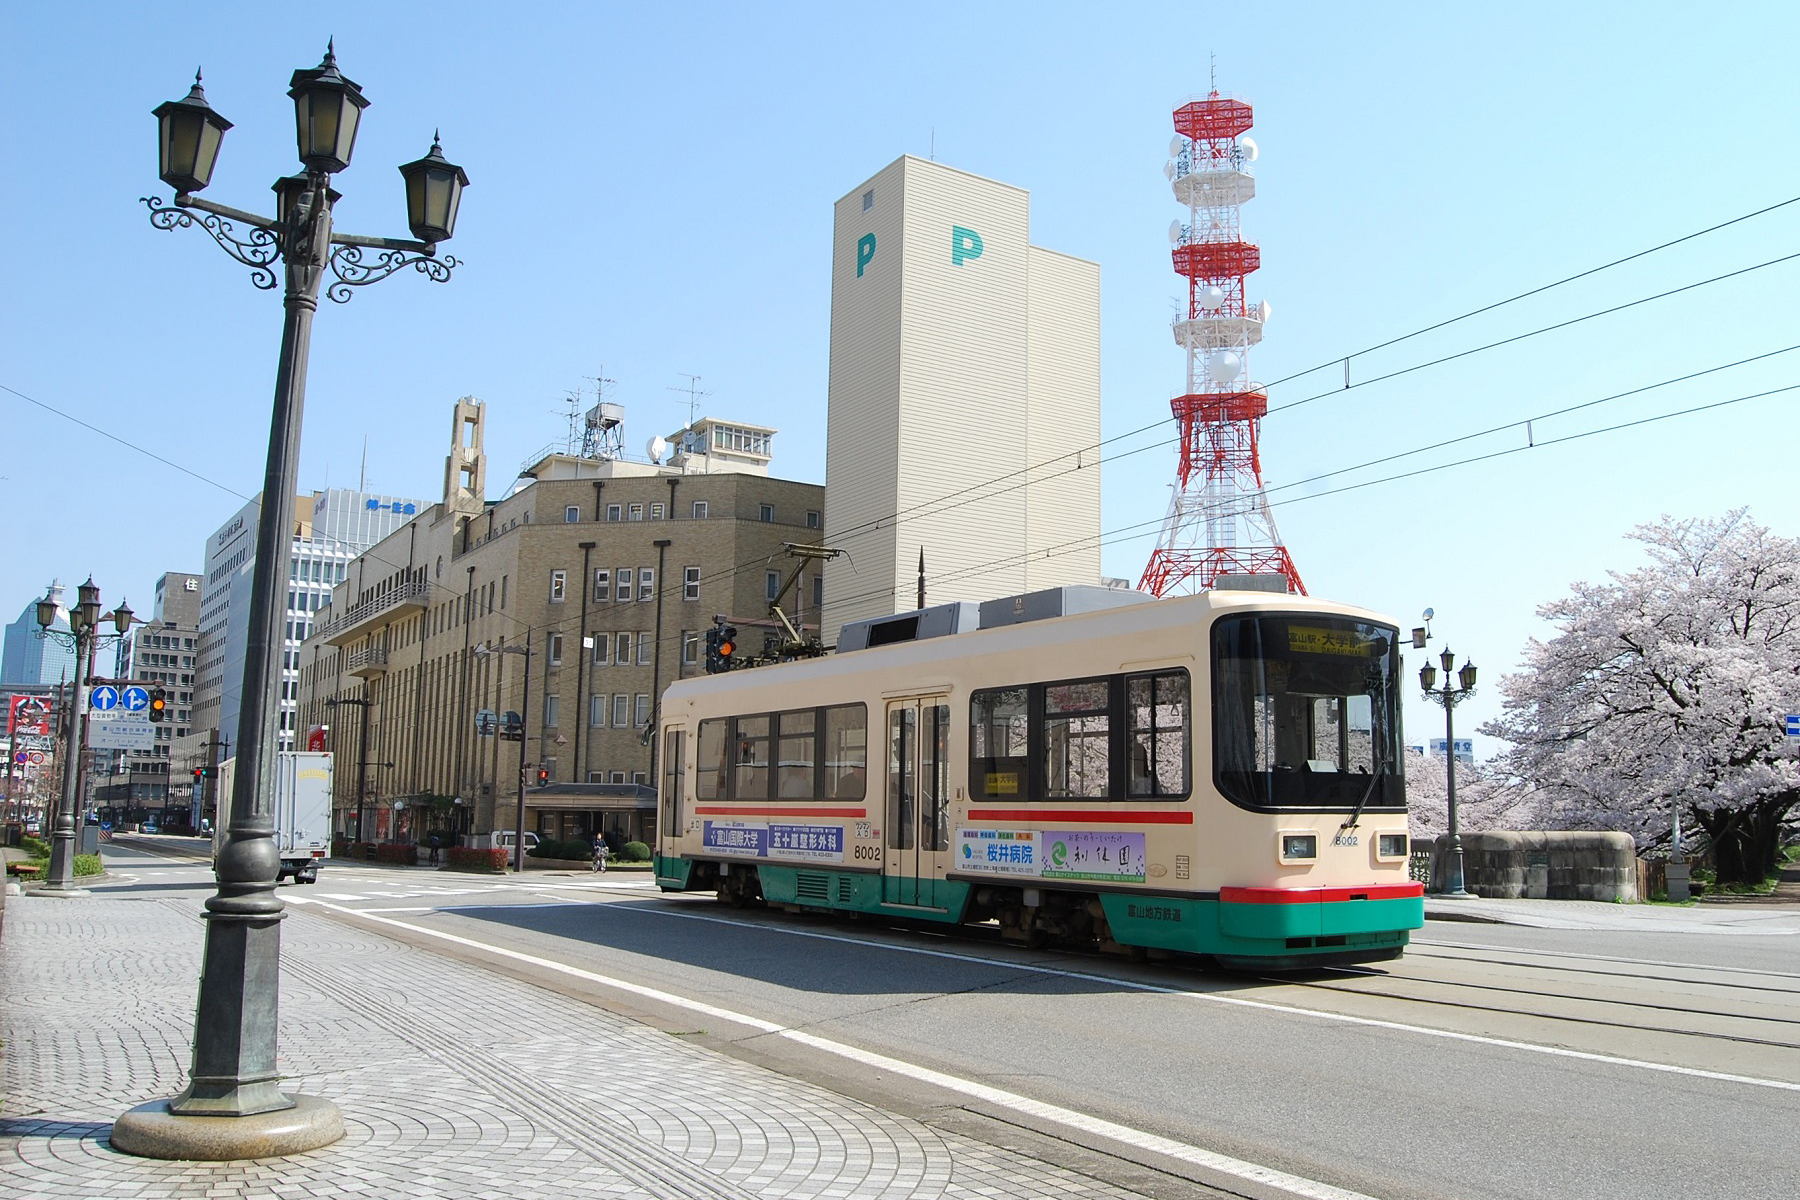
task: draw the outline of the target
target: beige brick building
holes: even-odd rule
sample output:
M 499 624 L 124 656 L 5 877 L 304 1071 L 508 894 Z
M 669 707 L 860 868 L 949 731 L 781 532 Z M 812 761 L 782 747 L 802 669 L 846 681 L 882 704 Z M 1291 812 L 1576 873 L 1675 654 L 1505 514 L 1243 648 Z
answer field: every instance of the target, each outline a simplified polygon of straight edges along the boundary
M 767 475 L 769 429 L 700 420 L 666 465 L 551 454 L 529 470 L 535 480 L 501 501 L 485 501 L 484 407 L 459 400 L 443 500 L 354 560 L 301 651 L 300 728 L 330 727 L 323 738 L 335 755 L 339 832 L 366 840 L 417 839 L 439 829 L 475 836 L 516 826 L 521 741 L 506 739 L 509 714 L 518 714 L 528 778 L 525 827 L 547 837 L 586 837 L 602 826 L 624 838 L 652 839 L 654 811 L 648 786 L 654 778 L 654 739 L 644 739 L 661 690 L 676 679 L 702 670 L 704 630 L 721 614 L 737 626 L 747 651 L 761 647 L 772 592 L 793 568 L 785 544 L 818 544 L 823 531 L 823 488 Z M 782 608 L 815 630 L 822 587 L 811 564 Z M 366 823 L 358 822 L 359 782 Z

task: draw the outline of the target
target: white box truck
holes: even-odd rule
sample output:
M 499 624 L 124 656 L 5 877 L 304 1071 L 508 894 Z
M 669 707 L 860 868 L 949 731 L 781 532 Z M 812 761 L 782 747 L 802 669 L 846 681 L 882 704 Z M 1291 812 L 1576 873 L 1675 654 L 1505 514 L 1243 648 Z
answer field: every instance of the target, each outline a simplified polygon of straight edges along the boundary
M 332 809 L 332 753 L 280 751 L 277 755 L 273 820 L 275 841 L 281 863 L 276 883 L 290 877 L 303 884 L 315 883 L 321 862 L 330 854 Z M 219 779 L 220 815 L 213 832 L 214 865 L 225 841 L 234 777 L 235 757 L 221 762 Z

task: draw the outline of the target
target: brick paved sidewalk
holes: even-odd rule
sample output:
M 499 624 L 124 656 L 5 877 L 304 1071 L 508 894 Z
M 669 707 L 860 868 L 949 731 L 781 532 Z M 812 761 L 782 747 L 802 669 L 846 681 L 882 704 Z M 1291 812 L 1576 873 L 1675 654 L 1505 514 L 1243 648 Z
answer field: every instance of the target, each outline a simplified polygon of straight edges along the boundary
M 349 1133 L 340 1143 L 309 1155 L 226 1164 L 172 1163 L 120 1155 L 107 1141 L 111 1121 L 134 1104 L 175 1094 L 185 1081 L 202 937 L 195 901 L 172 899 L 53 899 L 7 896 L 0 947 L 0 1193 L 11 1200 L 176 1197 L 652 1197 L 664 1200 L 763 1197 L 1063 1197 L 1104 1200 L 1135 1195 L 1096 1180 L 904 1118 L 697 1046 L 577 1001 L 294 909 L 284 925 L 281 1068 L 295 1089 L 338 1103 Z

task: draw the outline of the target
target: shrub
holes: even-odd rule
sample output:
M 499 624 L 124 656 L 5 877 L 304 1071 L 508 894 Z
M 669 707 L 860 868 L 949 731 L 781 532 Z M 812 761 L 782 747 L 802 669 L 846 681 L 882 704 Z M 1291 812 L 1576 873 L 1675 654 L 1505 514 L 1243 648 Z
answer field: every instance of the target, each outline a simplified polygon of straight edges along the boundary
M 640 841 L 630 841 L 623 846 L 620 852 L 619 857 L 622 862 L 645 862 L 651 860 L 651 850 L 646 844 Z
M 510 857 L 508 850 L 498 848 L 490 849 L 475 849 L 457 846 L 451 846 L 448 851 L 448 865 L 451 869 L 487 873 L 504 873 Z
M 78 876 L 90 876 L 104 874 L 104 869 L 101 856 L 97 854 L 92 855 L 78 854 L 73 858 L 73 875 Z
M 410 843 L 382 843 L 376 847 L 376 857 L 377 861 L 407 865 L 416 865 L 418 860 L 418 847 Z
M 531 856 L 550 859 L 573 860 L 589 860 L 592 856 L 590 841 L 576 839 L 566 840 L 541 840 L 538 845 L 529 851 Z
M 50 854 L 50 844 L 41 838 L 33 836 L 27 836 L 22 838 L 20 845 L 21 850 L 31 858 L 48 858 Z

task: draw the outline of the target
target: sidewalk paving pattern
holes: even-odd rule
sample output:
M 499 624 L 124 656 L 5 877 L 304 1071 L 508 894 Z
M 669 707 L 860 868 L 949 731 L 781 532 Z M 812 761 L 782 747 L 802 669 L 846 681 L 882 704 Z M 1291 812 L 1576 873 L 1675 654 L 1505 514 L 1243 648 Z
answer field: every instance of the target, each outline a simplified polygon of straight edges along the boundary
M 195 901 L 107 898 L 102 890 L 87 900 L 8 896 L 0 947 L 0 1030 L 6 1058 L 0 1080 L 0 1194 L 15 1200 L 357 1196 L 425 1198 L 652 1197 L 661 1200 L 766 1197 L 1017 1197 L 1126 1198 L 1135 1193 L 797 1081 L 549 991 L 291 908 L 283 929 L 280 1065 L 287 1089 L 329 1098 L 342 1109 L 348 1136 L 331 1147 L 303 1156 L 232 1163 L 169 1163 L 122 1155 L 107 1142 L 111 1121 L 135 1104 L 176 1094 L 185 1081 L 202 937 Z

